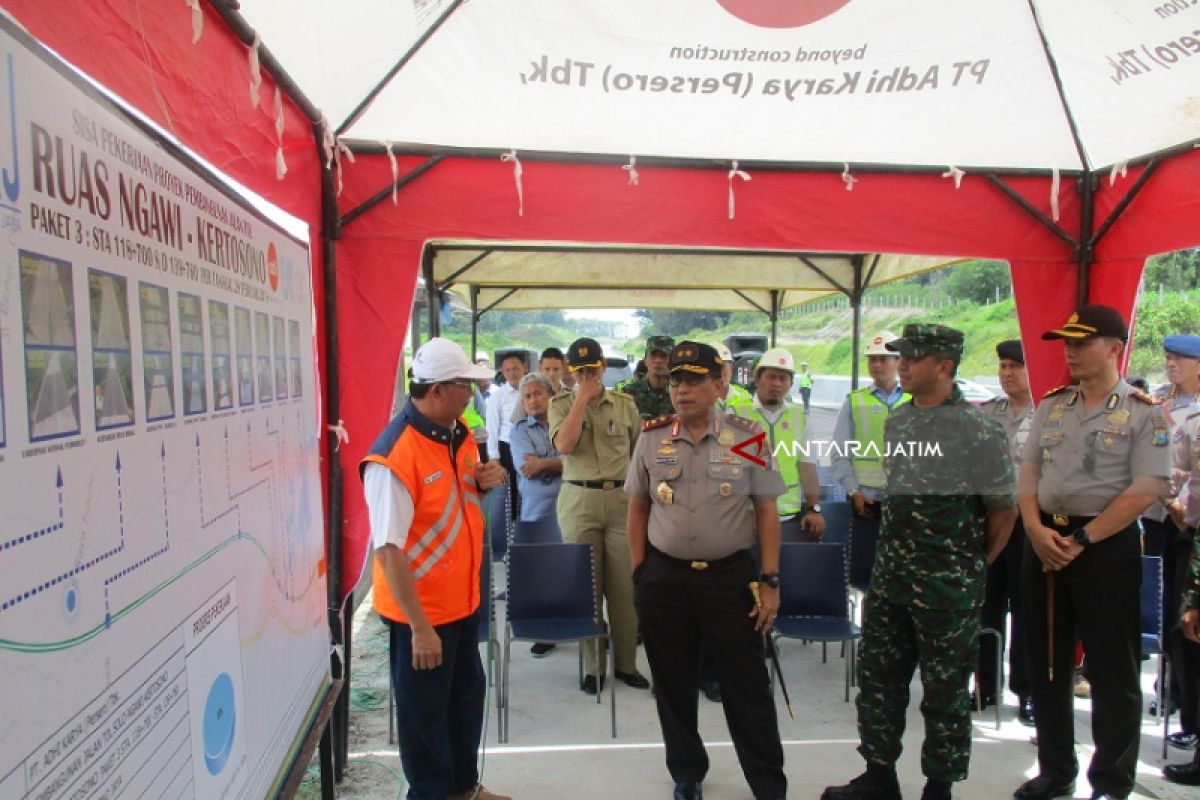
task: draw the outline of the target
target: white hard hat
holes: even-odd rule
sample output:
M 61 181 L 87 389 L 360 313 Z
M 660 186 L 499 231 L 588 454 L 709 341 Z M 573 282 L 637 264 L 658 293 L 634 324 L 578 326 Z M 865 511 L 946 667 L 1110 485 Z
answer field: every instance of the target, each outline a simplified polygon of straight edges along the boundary
M 883 330 L 873 337 L 868 343 L 864 351 L 864 355 L 869 356 L 880 356 L 878 355 L 897 357 L 899 354 L 886 348 L 887 343 L 894 341 L 898 338 L 895 334 L 887 330 Z
M 713 346 L 720 358 L 725 362 L 733 362 L 733 357 L 731 351 L 726 345 L 718 343 Z
M 794 374 L 795 370 L 794 361 L 792 353 L 785 348 L 772 348 L 763 353 L 758 362 L 755 371 L 765 368 L 774 368 L 784 370 Z

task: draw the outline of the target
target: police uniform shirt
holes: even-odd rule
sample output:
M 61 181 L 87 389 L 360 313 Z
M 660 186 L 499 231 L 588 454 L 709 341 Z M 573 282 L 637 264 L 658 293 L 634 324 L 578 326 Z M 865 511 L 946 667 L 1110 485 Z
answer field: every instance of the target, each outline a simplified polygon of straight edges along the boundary
M 997 420 L 1003 428 L 1009 443 L 1009 451 L 1015 471 L 1019 468 L 1033 419 L 1034 405 L 1031 400 L 1020 412 L 1011 403 L 1008 397 L 999 397 L 982 403 L 979 407 L 981 411 Z
M 671 557 L 689 560 L 714 560 L 751 547 L 757 539 L 754 503 L 772 500 L 784 494 L 786 489 L 765 445 L 760 449 L 752 444 L 745 449 L 762 464 L 733 452 L 733 448 L 761 434 L 759 426 L 734 414 L 712 411 L 706 433 L 694 442 L 685 426 L 676 418 L 643 432 L 636 445 L 625 486 L 628 496 L 651 502 L 648 530 L 650 544 Z
M 563 481 L 585 481 L 622 480 L 626 477 L 630 456 L 641 429 L 641 420 L 636 406 L 629 396 L 606 389 L 598 404 L 587 404 L 578 442 L 571 453 L 562 455 Z M 554 396 L 548 414 L 551 442 L 555 439 L 575 400 L 575 391 L 570 391 Z
M 1185 526 L 1195 529 L 1200 522 L 1200 410 L 1194 409 L 1192 414 L 1186 417 L 1174 432 L 1173 445 L 1173 462 L 1177 483 L 1181 484 L 1178 499 L 1185 506 Z
M 1167 417 L 1162 407 L 1152 403 L 1123 380 L 1119 380 L 1105 400 L 1086 410 L 1079 387 L 1067 387 L 1047 395 L 1036 411 L 1022 458 L 1041 467 L 1041 476 L 1037 488 L 1039 506 L 1043 512 L 1076 516 L 1097 516 L 1138 477 L 1166 478 L 1170 475 L 1169 450 L 1170 433 Z
M 1173 435 L 1177 432 L 1182 421 L 1188 417 L 1190 413 L 1200 409 L 1197 403 L 1199 398 L 1195 395 L 1178 391 L 1178 387 L 1169 383 L 1154 390 L 1153 396 L 1161 400 L 1166 411 Z M 1161 502 L 1156 502 L 1142 513 L 1141 517 L 1161 522 L 1167 519 L 1168 513 Z

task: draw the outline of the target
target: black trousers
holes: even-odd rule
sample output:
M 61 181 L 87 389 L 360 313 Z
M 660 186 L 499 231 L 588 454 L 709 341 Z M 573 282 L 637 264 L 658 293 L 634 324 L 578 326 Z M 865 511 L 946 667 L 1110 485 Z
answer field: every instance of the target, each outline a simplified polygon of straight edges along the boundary
M 1041 773 L 1057 780 L 1074 779 L 1079 769 L 1074 747 L 1073 662 L 1077 634 L 1085 649 L 1092 694 L 1092 729 L 1095 751 L 1087 775 L 1093 791 L 1125 798 L 1133 788 L 1139 743 L 1142 698 L 1139 684 L 1141 555 L 1138 528 L 1134 524 L 1104 541 L 1088 546 L 1068 567 L 1050 575 L 1054 583 L 1053 618 L 1053 681 L 1048 680 L 1047 575 L 1028 541 L 1022 566 L 1022 601 L 1025 609 L 1029 675 L 1038 737 L 1038 759 Z
M 1172 588 L 1165 621 L 1168 628 L 1168 639 L 1172 668 L 1172 686 L 1178 678 L 1179 695 L 1180 725 L 1185 733 L 1196 733 L 1200 732 L 1200 646 L 1183 636 L 1179 626 L 1179 619 L 1181 615 L 1182 591 L 1187 584 L 1188 563 L 1192 552 L 1194 531 L 1176 532 L 1170 547 L 1174 554 Z M 1200 761 L 1200 748 L 1196 758 Z
M 782 744 L 764 656 L 763 637 L 754 631 L 754 620 L 747 616 L 754 604 L 748 586 L 758 575 L 750 553 L 700 572 L 648 548 L 647 557 L 634 573 L 635 602 L 647 656 L 654 681 L 656 702 L 665 744 L 668 772 L 676 782 L 702 782 L 710 764 L 697 728 L 700 652 L 701 639 L 714 661 L 725 714 L 740 765 L 756 800 L 781 800 L 786 794 Z
M 508 473 L 508 489 L 510 496 L 511 518 L 515 520 L 520 518 L 520 497 L 518 487 L 517 473 L 513 459 L 510 444 L 502 440 L 498 440 L 501 464 Z
M 986 591 L 981 620 L 983 626 L 996 629 L 1001 632 L 1002 643 L 1009 644 L 1009 689 L 1020 698 L 1030 695 L 1026 651 L 1025 622 L 1020 590 L 1020 576 L 1026 538 L 1022 522 L 1018 518 L 1006 547 L 988 568 Z M 983 696 L 991 695 L 996 685 L 996 641 L 993 636 L 980 637 L 979 686 Z M 1005 615 L 1011 613 L 1011 640 L 1006 632 Z

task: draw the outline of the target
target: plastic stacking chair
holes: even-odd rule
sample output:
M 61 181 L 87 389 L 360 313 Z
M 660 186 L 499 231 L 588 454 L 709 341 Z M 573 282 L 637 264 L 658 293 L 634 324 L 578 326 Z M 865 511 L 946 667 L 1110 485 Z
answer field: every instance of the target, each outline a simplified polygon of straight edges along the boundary
M 861 637 L 861 630 L 851 619 L 845 568 L 845 545 L 820 542 L 788 543 L 781 544 L 780 556 L 781 588 L 781 607 L 773 628 L 780 637 L 823 642 L 840 642 L 847 645 L 847 657 L 845 661 L 845 701 L 848 701 L 855 660 L 854 643 Z
M 853 503 L 848 501 L 835 501 L 822 504 L 823 516 L 826 522 L 826 531 L 822 541 L 829 543 L 849 545 Z
M 994 637 L 996 645 L 995 668 L 996 681 L 993 688 L 995 716 L 995 726 L 998 731 L 1001 726 L 1001 709 L 1004 683 L 1003 666 L 1003 656 L 1004 644 L 1002 635 L 998 629 L 990 627 L 981 627 L 979 637 L 990 636 Z M 977 683 L 976 688 L 977 695 L 983 690 Z
M 504 557 L 507 545 L 512 539 L 513 523 L 511 511 L 511 497 L 507 485 L 502 485 L 487 492 L 482 499 L 482 508 L 489 536 L 492 558 L 498 560 Z
M 865 593 L 869 585 L 877 548 L 879 525 L 878 521 L 863 520 L 851 513 L 850 517 L 849 538 L 849 584 L 852 589 Z
M 1157 655 L 1158 672 L 1157 679 L 1157 706 L 1163 726 L 1162 759 L 1167 757 L 1167 738 L 1169 727 L 1170 711 L 1168 699 L 1170 671 L 1169 661 L 1166 656 L 1164 621 L 1162 600 L 1163 590 L 1163 569 L 1161 556 L 1142 556 L 1142 582 L 1140 592 L 1140 633 L 1141 651 L 1144 656 Z
M 551 514 L 532 521 L 517 520 L 512 529 L 512 538 L 509 544 L 556 544 L 562 542 L 562 535 L 555 515 Z
M 554 543 L 550 544 L 513 544 L 508 550 L 507 623 L 504 630 L 499 699 L 500 742 L 508 742 L 510 658 L 511 641 L 558 643 L 578 642 L 581 648 L 591 641 L 597 649 L 598 663 L 601 643 L 608 642 L 609 656 L 608 684 L 610 693 L 611 735 L 616 738 L 615 659 L 608 631 L 601 623 L 595 590 L 595 578 L 592 547 L 584 543 Z M 599 686 L 595 701 L 600 704 L 604 686 Z M 581 650 L 578 680 L 583 679 Z

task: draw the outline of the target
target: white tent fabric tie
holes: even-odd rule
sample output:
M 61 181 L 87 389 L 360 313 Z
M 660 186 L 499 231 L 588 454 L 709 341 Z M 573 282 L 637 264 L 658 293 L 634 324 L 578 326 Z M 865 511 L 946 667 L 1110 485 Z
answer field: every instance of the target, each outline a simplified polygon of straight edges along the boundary
M 350 438 L 347 430 L 344 425 L 344 420 L 339 419 L 336 425 L 327 425 L 327 430 L 336 438 L 335 452 L 339 451 L 342 444 L 349 444 Z
M 275 124 L 275 128 L 277 136 L 276 167 L 276 180 L 282 180 L 286 175 L 288 171 L 284 155 L 283 144 L 283 134 L 285 127 L 283 95 L 277 84 L 274 90 Z
M 727 174 L 728 188 L 728 219 L 732 220 L 736 217 L 735 203 L 734 178 L 736 177 L 749 182 L 752 178 L 748 173 L 739 169 L 737 160 L 734 160 L 731 168 Z
M 252 43 L 249 48 L 248 56 L 250 75 L 250 82 L 249 87 L 252 107 L 258 107 L 260 102 L 259 90 L 262 83 L 262 79 L 259 60 L 259 49 L 261 45 L 261 39 L 258 33 L 256 32 Z
M 332 168 L 333 164 L 336 139 L 331 126 L 327 117 L 322 115 L 320 122 L 322 129 L 322 148 L 325 159 L 325 164 L 327 169 Z
M 629 178 L 628 178 L 630 186 L 637 186 L 639 183 L 639 174 L 636 167 L 636 156 L 631 155 L 629 163 L 622 166 L 622 169 L 628 172 Z
M 336 196 L 340 197 L 343 191 L 344 186 L 343 181 L 343 169 L 341 159 L 344 154 L 350 163 L 355 163 L 355 158 L 353 152 L 344 144 L 340 140 L 336 142 L 335 150 L 336 154 L 335 158 L 336 164 L 337 186 Z
M 398 188 L 397 184 L 399 177 L 398 165 L 392 149 L 393 146 L 391 140 L 385 140 L 386 150 L 390 165 L 393 182 L 391 197 L 393 205 L 397 205 Z
M 1114 185 L 1118 175 L 1122 178 L 1126 177 L 1128 169 L 1128 161 L 1119 161 L 1114 164 L 1110 172 L 1109 179 L 1110 187 Z
M 203 28 L 203 12 L 200 4 L 200 0 L 184 0 L 185 4 L 191 8 L 192 32 L 192 44 L 196 44 L 200 40 Z
M 852 191 L 854 186 L 859 180 L 851 174 L 848 162 L 843 163 L 844 168 L 841 177 L 845 185 L 846 191 Z
M 953 178 L 956 190 L 961 188 L 962 179 L 966 172 L 953 165 L 950 165 L 947 171 L 941 174 L 943 178 Z
M 508 152 L 501 155 L 499 159 L 503 162 L 513 162 L 513 173 L 518 200 L 518 215 L 523 217 L 523 168 L 514 148 Z
M 1061 177 L 1059 169 L 1055 168 L 1052 171 L 1052 176 L 1050 190 L 1050 198 L 1051 214 L 1053 222 L 1058 222 L 1060 218 L 1060 201 L 1059 196 L 1061 181 Z

